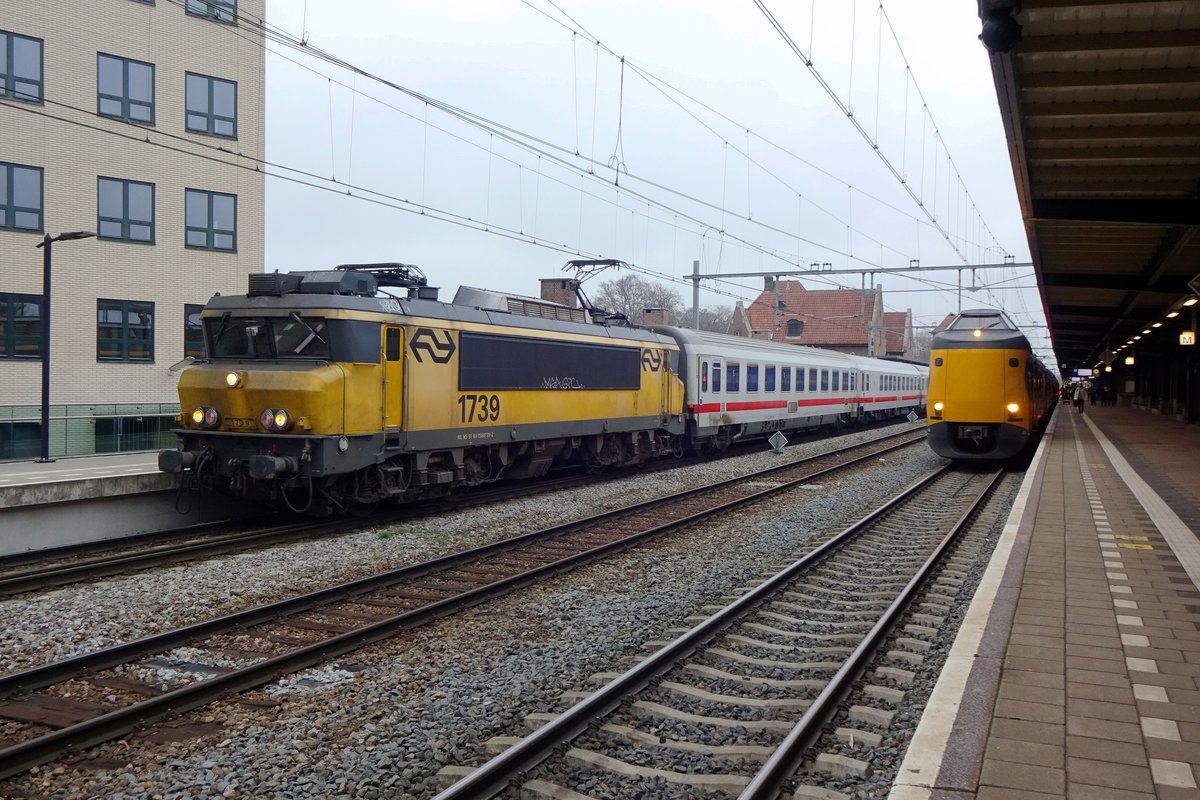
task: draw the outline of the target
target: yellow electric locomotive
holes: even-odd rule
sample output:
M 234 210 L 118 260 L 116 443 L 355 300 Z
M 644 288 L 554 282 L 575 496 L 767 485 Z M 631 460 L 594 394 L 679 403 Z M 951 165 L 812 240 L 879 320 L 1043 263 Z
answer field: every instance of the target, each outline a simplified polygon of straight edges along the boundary
M 178 387 L 183 411 L 178 450 L 160 452 L 160 470 L 184 474 L 188 485 L 267 501 L 313 514 L 368 510 L 381 501 L 401 501 L 445 494 L 451 489 L 509 477 L 531 477 L 568 463 L 586 466 L 630 464 L 684 449 L 683 385 L 671 367 L 680 352 L 675 340 L 648 330 L 599 324 L 591 320 L 531 316 L 506 308 L 440 302 L 420 271 L 409 264 L 339 266 L 336 271 L 251 275 L 248 294 L 213 297 L 201 313 L 207 358 L 184 369 Z M 407 289 L 407 297 L 379 294 L 380 286 Z
M 1053 406 L 1058 382 L 1046 367 L 1036 358 L 1026 337 L 1002 312 L 990 309 L 963 310 L 945 329 L 933 336 L 930 361 L 927 428 L 930 447 L 940 456 L 960 460 L 1005 460 L 1023 451 Z

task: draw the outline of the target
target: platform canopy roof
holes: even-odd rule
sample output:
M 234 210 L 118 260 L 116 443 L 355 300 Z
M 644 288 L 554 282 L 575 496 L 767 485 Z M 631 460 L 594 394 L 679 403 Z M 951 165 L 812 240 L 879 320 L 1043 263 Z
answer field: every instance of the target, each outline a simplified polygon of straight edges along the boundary
M 1138 334 L 1137 348 L 1177 346 L 1178 332 L 1190 325 L 1190 310 L 1170 320 L 1164 316 L 1200 288 L 1200 145 L 1200 3 L 1195 0 L 979 0 L 983 42 L 988 48 L 1019 199 L 1051 337 L 1060 361 L 1070 368 L 1090 366 Z

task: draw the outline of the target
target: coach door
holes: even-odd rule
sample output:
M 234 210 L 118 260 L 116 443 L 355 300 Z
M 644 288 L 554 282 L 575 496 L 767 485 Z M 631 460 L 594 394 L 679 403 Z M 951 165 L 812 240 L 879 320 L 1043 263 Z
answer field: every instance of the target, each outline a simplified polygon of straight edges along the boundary
M 384 428 L 398 428 L 402 422 L 403 396 L 403 327 L 384 325 L 383 330 L 384 383 L 383 388 Z

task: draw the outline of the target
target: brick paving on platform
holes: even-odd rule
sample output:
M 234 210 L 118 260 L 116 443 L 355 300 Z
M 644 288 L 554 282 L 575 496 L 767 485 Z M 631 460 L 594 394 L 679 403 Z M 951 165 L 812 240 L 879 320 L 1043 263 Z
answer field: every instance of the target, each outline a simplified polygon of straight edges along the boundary
M 1061 796 L 1077 800 L 1200 800 L 1200 593 L 1189 574 L 1200 574 L 1200 564 L 1184 565 L 1200 551 L 1195 535 L 1200 499 L 1200 429 L 1130 409 L 1089 407 L 1084 412 L 1100 432 L 1100 439 L 1077 412 L 1061 407 L 1046 461 L 1028 549 L 975 793 L 979 800 L 1043 800 Z M 1148 500 L 1144 489 L 1131 488 L 1101 445 L 1107 439 L 1159 497 Z M 1174 513 L 1170 535 L 1185 561 L 1182 565 L 1159 526 Z

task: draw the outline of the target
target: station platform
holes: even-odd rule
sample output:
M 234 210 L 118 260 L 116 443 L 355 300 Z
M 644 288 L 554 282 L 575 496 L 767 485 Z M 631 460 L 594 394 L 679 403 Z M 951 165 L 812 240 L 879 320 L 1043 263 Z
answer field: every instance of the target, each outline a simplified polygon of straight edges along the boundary
M 1064 404 L 1057 408 L 896 779 L 891 800 L 1046 800 L 1065 797 L 1080 800 L 1200 800 L 1200 505 L 1200 427 L 1133 409 L 1087 405 L 1083 414 Z
M 244 516 L 248 511 L 223 498 L 180 496 L 178 477 L 158 471 L 157 451 L 63 458 L 40 464 L 31 460 L 0 462 L 0 556 L 144 534 Z

